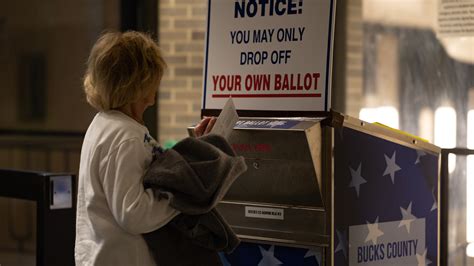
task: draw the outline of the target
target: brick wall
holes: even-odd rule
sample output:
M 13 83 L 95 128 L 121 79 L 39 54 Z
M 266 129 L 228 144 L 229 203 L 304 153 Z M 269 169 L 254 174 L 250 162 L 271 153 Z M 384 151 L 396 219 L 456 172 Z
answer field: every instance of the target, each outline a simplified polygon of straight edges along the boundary
M 159 5 L 159 39 L 169 68 L 165 75 L 160 88 L 158 110 L 159 118 L 158 131 L 160 143 L 163 143 L 168 140 L 178 140 L 186 136 L 186 127 L 198 121 L 200 117 L 202 86 L 202 78 L 204 51 L 204 41 L 206 26 L 207 0 L 160 0 Z
M 345 110 L 346 114 L 358 118 L 360 109 L 364 103 L 363 99 L 363 30 L 362 7 L 362 0 L 349 0 L 347 8 L 347 37 L 346 64 L 346 97 Z

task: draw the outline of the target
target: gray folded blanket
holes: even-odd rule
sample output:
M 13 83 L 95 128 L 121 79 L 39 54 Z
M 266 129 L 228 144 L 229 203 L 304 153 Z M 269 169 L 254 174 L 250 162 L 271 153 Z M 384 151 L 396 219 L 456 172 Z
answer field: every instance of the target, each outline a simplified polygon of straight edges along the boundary
M 169 199 L 172 207 L 182 212 L 165 226 L 153 232 L 143 235 L 158 265 L 221 265 L 216 251 L 232 252 L 240 241 L 225 220 L 217 211 L 215 207 L 224 196 L 236 178 L 247 169 L 243 157 L 237 156 L 225 139 L 218 135 L 209 134 L 199 138 L 187 138 L 179 142 L 171 149 L 166 151 L 157 157 L 152 163 L 144 177 L 144 184 L 146 188 L 153 188 L 156 197 Z

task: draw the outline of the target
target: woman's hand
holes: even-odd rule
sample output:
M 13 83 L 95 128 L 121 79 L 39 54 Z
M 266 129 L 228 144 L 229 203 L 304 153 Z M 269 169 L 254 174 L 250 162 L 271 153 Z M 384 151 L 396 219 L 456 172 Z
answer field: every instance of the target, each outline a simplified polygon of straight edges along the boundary
M 217 119 L 215 118 L 217 117 L 204 117 L 196 126 L 194 129 L 195 136 L 198 137 L 209 133 L 212 129 Z

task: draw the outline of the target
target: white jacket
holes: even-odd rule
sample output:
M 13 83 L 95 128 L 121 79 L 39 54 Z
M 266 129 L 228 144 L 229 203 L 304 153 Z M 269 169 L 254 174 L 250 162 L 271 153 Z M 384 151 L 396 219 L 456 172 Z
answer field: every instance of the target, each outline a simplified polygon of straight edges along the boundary
M 157 145 L 145 127 L 126 115 L 118 111 L 99 112 L 88 128 L 81 151 L 77 205 L 75 259 L 77 265 L 124 265 L 128 266 L 137 265 L 155 265 L 141 234 L 156 230 L 167 223 L 179 213 L 170 206 L 167 200 L 156 200 L 151 189 L 144 190 L 142 178 L 153 157 L 153 152 Z

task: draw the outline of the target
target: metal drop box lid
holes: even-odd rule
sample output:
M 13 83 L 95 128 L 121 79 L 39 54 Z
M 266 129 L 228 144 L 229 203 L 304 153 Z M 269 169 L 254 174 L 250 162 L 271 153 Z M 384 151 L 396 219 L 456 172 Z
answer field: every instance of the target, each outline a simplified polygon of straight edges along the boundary
M 228 139 L 238 155 L 244 156 L 248 167 L 247 171 L 234 182 L 224 199 L 216 206 L 220 213 L 244 242 L 254 242 L 282 246 L 301 247 L 307 249 L 322 248 L 324 265 L 336 264 L 347 260 L 347 256 L 357 257 L 357 248 L 367 244 L 367 222 L 387 226 L 394 226 L 394 234 L 399 237 L 400 208 L 412 203 L 405 203 L 406 199 L 417 199 L 417 205 L 426 206 L 426 213 L 416 217 L 428 221 L 427 226 L 419 229 L 420 234 L 433 235 L 435 239 L 420 238 L 431 246 L 431 257 L 439 255 L 437 220 L 439 216 L 433 208 L 440 198 L 439 189 L 439 148 L 415 136 L 377 124 L 372 124 L 332 111 L 323 118 L 285 119 L 267 118 L 240 118 Z M 386 172 L 391 162 L 392 158 L 400 169 L 399 175 Z M 384 243 L 394 242 L 393 238 L 386 238 Z M 392 192 L 399 188 L 401 192 Z M 399 182 L 406 182 L 401 187 Z M 385 236 L 390 237 L 387 230 Z
M 324 246 L 329 245 L 329 238 L 327 228 L 327 215 L 323 198 L 321 157 L 322 151 L 322 132 L 321 122 L 324 118 L 317 118 L 304 120 L 292 119 L 240 118 L 228 140 L 238 155 L 244 156 L 248 167 L 247 171 L 236 180 L 221 203 L 217 207 L 219 211 L 240 237 L 244 239 L 270 241 L 293 244 Z

